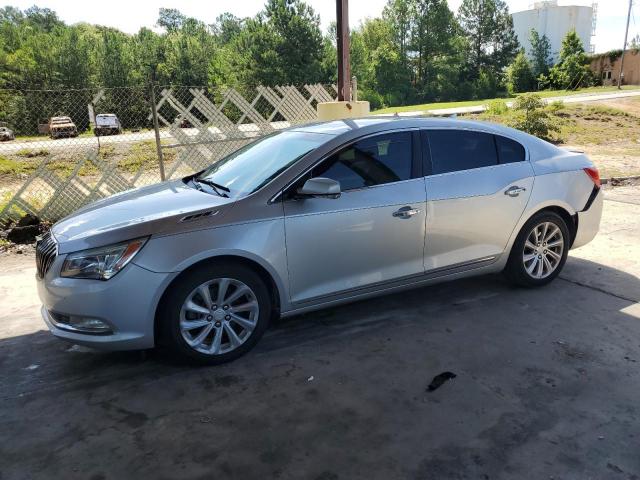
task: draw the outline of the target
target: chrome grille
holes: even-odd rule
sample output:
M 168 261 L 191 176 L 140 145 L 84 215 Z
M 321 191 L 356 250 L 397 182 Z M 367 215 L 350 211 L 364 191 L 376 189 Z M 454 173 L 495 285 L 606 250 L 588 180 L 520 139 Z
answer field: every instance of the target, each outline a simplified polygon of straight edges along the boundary
M 39 238 L 36 244 L 36 258 L 37 274 L 39 278 L 43 278 L 53 263 L 57 255 L 57 245 L 53 237 L 49 231 Z

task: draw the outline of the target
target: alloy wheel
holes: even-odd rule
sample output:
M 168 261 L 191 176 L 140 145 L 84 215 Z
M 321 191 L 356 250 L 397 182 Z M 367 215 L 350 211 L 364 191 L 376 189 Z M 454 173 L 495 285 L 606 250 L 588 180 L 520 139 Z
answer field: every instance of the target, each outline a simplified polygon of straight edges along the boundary
M 529 234 L 526 239 L 523 252 L 523 261 L 526 272 L 533 278 L 538 279 L 542 279 L 547 277 L 553 273 L 561 262 L 563 256 L 564 246 L 564 240 L 562 232 L 559 226 L 551 222 L 542 222 L 534 227 Z
M 249 338 L 256 327 L 259 316 L 259 306 L 257 298 L 252 289 L 244 283 L 238 280 L 229 278 L 218 278 L 206 282 L 195 288 L 187 297 L 182 306 L 180 314 L 180 330 L 182 337 L 189 346 L 199 352 L 210 355 L 219 355 L 231 352 L 240 346 Z

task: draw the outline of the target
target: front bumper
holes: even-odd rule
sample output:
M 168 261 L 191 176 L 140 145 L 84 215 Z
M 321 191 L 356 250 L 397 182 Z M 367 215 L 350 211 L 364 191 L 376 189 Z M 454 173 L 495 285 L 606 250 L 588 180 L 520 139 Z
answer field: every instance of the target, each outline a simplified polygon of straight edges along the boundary
M 171 274 L 151 272 L 132 263 L 111 279 L 106 281 L 64 278 L 58 276 L 64 255 L 58 257 L 44 279 L 37 279 L 38 294 L 43 304 L 41 312 L 44 320 L 51 332 L 56 336 L 69 342 L 106 350 L 126 350 L 150 348 L 154 346 L 154 322 L 156 307 L 164 289 L 170 280 Z M 110 327 L 110 332 L 97 334 L 93 333 L 82 333 L 59 327 L 54 319 L 53 314 L 68 316 L 99 319 Z
M 599 189 L 595 198 L 587 210 L 578 212 L 578 222 L 576 236 L 571 248 L 578 248 L 590 242 L 596 235 L 599 229 L 602 214 L 603 204 L 603 194 L 602 189 Z

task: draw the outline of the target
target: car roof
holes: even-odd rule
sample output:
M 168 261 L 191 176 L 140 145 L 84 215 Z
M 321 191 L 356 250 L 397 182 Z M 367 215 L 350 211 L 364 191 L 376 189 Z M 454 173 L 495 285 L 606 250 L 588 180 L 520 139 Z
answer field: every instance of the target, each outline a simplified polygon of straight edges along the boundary
M 505 136 L 513 139 L 525 145 L 529 149 L 531 161 L 556 155 L 561 151 L 550 143 L 521 131 L 502 125 L 488 122 L 465 120 L 454 117 L 405 117 L 393 115 L 381 115 L 368 117 L 320 122 L 314 122 L 309 124 L 291 127 L 290 131 L 326 134 L 333 136 L 340 136 L 351 137 L 360 133 L 364 135 L 396 129 L 426 128 L 435 129 L 446 129 L 473 130 Z
M 452 117 L 430 117 L 426 118 L 410 117 L 403 117 L 391 115 L 376 116 L 319 122 L 315 122 L 290 128 L 295 131 L 336 135 L 368 127 L 374 127 L 368 130 L 377 130 L 374 126 L 379 126 L 381 130 L 385 130 L 389 127 L 396 128 L 448 128 L 481 130 L 494 133 L 511 134 L 515 132 L 523 133 L 505 126 L 486 122 L 464 120 Z

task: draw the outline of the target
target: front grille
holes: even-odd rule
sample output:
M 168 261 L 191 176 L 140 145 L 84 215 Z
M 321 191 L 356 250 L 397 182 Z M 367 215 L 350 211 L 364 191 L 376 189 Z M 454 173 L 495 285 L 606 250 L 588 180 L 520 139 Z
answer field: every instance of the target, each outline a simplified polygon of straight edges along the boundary
M 49 231 L 39 238 L 36 244 L 36 258 L 37 274 L 39 278 L 43 278 L 50 268 L 54 261 L 57 255 L 57 245 L 53 237 Z

